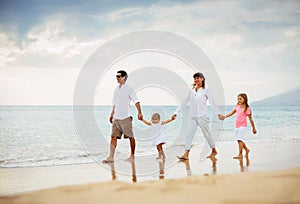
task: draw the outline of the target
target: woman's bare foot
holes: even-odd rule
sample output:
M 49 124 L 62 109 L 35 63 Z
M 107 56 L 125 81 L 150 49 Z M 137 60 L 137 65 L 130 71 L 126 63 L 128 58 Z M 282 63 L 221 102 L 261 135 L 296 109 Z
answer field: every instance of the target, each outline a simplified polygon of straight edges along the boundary
M 216 157 L 217 153 L 211 153 L 211 154 L 206 157 L 209 158 L 215 158 L 215 155 Z
M 180 160 L 189 160 L 189 158 L 187 156 L 183 155 L 182 156 L 178 156 L 176 157 Z
M 110 157 L 109 157 L 101 162 L 106 163 L 113 163 L 114 161 L 114 159 Z
M 209 158 L 215 158 L 215 157 L 217 154 L 217 152 L 215 148 L 213 148 L 211 154 L 206 157 Z
M 178 156 L 176 157 L 180 160 L 189 160 L 189 150 L 185 150 L 184 154 L 182 156 Z

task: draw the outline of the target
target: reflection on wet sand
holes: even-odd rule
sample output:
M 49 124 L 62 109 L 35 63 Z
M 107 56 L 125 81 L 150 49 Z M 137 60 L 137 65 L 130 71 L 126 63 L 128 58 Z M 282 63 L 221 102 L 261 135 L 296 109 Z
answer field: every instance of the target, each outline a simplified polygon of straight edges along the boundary
M 116 175 L 114 163 L 112 162 L 113 163 L 109 163 L 111 170 L 112 181 L 113 180 L 115 180 L 117 178 Z
M 208 158 L 212 161 L 212 174 L 217 174 L 217 158 L 213 157 L 212 158 Z
M 157 160 L 159 173 L 158 175 L 160 180 L 165 178 L 165 169 L 164 171 L 165 165 L 165 160 Z M 135 160 L 129 160 L 131 161 L 126 161 L 126 163 L 130 163 L 131 164 L 132 178 L 133 183 L 135 183 L 137 181 L 136 170 Z M 110 167 L 112 180 L 116 180 L 117 178 L 115 166 L 114 162 L 109 162 L 111 163 L 105 163 L 108 164 Z
M 131 161 L 126 161 L 131 164 L 132 176 L 132 180 L 134 184 L 137 180 L 136 172 L 135 161 L 135 160 L 129 160 Z M 117 176 L 116 177 L 116 172 L 114 162 L 111 162 L 106 164 L 109 164 L 111 171 L 112 180 L 116 180 Z
M 164 178 L 165 170 L 164 172 L 165 164 L 165 160 L 158 160 L 159 168 L 159 179 L 164 179 Z
M 250 162 L 249 157 L 241 157 L 242 158 L 237 158 L 237 160 L 239 160 L 240 171 L 243 172 L 248 171 L 248 166 L 249 168 Z M 246 166 L 245 168 L 244 164 L 244 158 L 245 158 Z
M 237 160 L 239 161 L 240 171 L 243 172 L 248 171 L 248 168 L 250 164 L 250 161 L 248 157 L 243 157 L 245 158 L 238 158 Z M 164 179 L 165 177 L 165 160 L 157 160 L 158 166 L 158 175 L 159 179 Z M 135 160 L 130 160 L 132 161 L 128 161 L 125 163 L 130 163 L 131 167 L 132 177 L 132 181 L 134 184 L 137 180 L 135 162 Z M 192 175 L 192 172 L 189 160 L 180 160 L 177 162 L 184 164 L 187 177 Z M 216 158 L 209 158 L 211 161 L 211 174 L 217 174 L 217 163 L 218 159 Z M 113 162 L 111 163 L 107 163 L 110 167 L 112 180 L 116 180 L 117 179 L 115 167 L 114 163 Z
M 187 176 L 191 176 L 192 175 L 190 165 L 189 160 L 180 160 L 177 162 L 182 163 L 186 166 L 185 167 Z
M 186 166 L 185 167 L 187 176 L 191 176 L 192 174 L 191 168 L 190 165 L 189 160 L 180 160 L 177 162 L 182 163 Z M 211 160 L 212 164 L 212 174 L 216 174 L 217 172 L 217 158 L 213 157 L 214 158 L 208 158 Z

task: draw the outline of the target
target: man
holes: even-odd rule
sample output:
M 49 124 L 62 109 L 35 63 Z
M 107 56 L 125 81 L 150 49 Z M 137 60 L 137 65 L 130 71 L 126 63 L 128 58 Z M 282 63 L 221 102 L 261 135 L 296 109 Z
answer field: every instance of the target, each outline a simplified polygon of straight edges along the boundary
M 132 116 L 131 111 L 130 102 L 133 101 L 138 111 L 138 119 L 142 120 L 143 116 L 141 110 L 139 101 L 133 88 L 126 84 L 126 81 L 128 77 L 127 73 L 123 70 L 117 71 L 116 79 L 119 84 L 114 91 L 112 112 L 109 119 L 112 124 L 112 128 L 110 148 L 110 154 L 106 159 L 102 161 L 105 163 L 109 163 L 114 162 L 114 155 L 117 144 L 117 139 L 121 139 L 123 134 L 125 139 L 129 138 L 131 151 L 131 156 L 126 160 L 132 161 L 134 160 L 135 146 L 135 140 L 133 132 L 132 123 Z

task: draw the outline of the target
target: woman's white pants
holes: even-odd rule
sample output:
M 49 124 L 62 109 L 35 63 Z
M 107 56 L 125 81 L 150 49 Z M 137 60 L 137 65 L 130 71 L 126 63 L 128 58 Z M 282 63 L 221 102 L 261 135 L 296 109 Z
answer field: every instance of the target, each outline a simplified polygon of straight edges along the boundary
M 215 148 L 215 143 L 211 135 L 209 127 L 209 118 L 204 116 L 205 117 L 195 118 L 194 117 L 190 118 L 186 139 L 185 150 L 190 150 L 191 148 L 192 142 L 196 132 L 198 126 L 201 128 L 202 132 L 208 143 L 211 148 Z

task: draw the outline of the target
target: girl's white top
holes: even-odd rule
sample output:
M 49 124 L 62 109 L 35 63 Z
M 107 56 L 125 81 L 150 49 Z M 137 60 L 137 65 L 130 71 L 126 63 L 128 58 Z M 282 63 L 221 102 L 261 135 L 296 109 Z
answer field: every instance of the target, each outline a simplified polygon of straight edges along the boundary
M 190 117 L 202 117 L 207 115 L 208 114 L 207 105 L 207 101 L 209 101 L 209 102 L 212 106 L 215 114 L 220 114 L 219 108 L 218 107 L 213 98 L 211 93 L 208 88 L 200 88 L 197 92 L 195 88 L 190 91 L 182 102 L 177 108 L 175 112 L 176 115 L 182 111 L 183 107 L 185 107 L 190 101 Z

